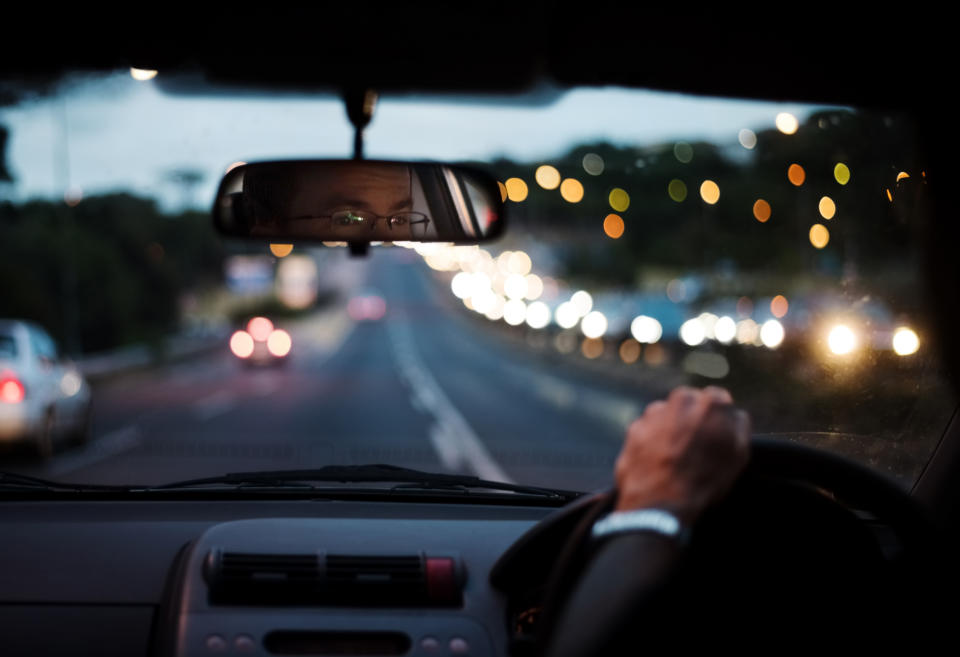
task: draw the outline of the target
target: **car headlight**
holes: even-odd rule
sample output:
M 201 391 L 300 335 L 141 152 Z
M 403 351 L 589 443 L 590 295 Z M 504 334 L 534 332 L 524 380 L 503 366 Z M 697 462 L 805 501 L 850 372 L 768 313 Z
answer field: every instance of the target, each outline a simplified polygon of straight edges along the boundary
M 851 328 L 844 324 L 838 324 L 831 329 L 828 335 L 828 346 L 831 352 L 836 355 L 846 355 L 851 353 L 858 348 L 859 342 L 857 336 Z
M 892 346 L 895 353 L 899 356 L 907 356 L 917 352 L 920 346 L 918 334 L 908 327 L 899 327 L 894 333 L 892 340 Z

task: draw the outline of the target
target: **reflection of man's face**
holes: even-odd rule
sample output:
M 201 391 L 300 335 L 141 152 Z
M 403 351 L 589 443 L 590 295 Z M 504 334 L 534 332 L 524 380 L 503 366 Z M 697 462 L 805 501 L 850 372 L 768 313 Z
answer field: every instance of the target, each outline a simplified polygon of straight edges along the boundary
M 411 172 L 407 166 L 401 165 L 356 162 L 318 163 L 286 168 L 282 176 L 272 174 L 248 186 L 245 180 L 245 192 L 256 196 L 263 213 L 269 216 L 267 224 L 261 224 L 258 217 L 259 234 L 269 237 L 287 233 L 293 236 L 321 238 L 327 240 L 370 240 L 381 241 L 410 239 L 410 225 L 390 228 L 386 218 L 412 209 Z M 378 216 L 372 231 L 369 226 L 342 226 L 334 222 L 318 219 L 346 210 Z
M 410 211 L 412 206 L 410 170 L 404 165 L 357 164 L 348 163 L 333 170 L 320 196 L 327 212 L 345 209 L 367 211 L 383 217 L 402 212 Z

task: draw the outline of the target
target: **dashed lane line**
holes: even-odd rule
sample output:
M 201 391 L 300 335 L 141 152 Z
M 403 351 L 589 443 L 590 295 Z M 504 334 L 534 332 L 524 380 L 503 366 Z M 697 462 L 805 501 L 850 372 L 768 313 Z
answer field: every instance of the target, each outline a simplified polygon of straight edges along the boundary
M 194 403 L 194 412 L 198 419 L 205 421 L 227 412 L 237 405 L 237 400 L 236 395 L 231 391 L 227 390 L 220 390 Z
M 455 470 L 467 469 L 483 479 L 512 483 L 511 479 L 495 460 L 464 417 L 446 395 L 417 353 L 409 327 L 400 320 L 387 325 L 393 352 L 401 375 L 410 386 L 411 404 L 416 408 L 421 409 L 433 417 L 434 423 L 430 431 L 429 438 L 440 460 L 447 468 Z

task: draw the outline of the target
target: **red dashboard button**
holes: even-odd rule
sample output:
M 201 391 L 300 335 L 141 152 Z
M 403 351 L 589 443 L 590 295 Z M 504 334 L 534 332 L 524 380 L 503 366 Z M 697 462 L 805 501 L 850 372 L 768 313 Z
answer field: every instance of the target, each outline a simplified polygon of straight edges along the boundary
M 426 558 L 426 572 L 427 594 L 431 602 L 444 603 L 453 603 L 459 600 L 459 592 L 457 586 L 455 570 L 455 561 L 451 558 Z

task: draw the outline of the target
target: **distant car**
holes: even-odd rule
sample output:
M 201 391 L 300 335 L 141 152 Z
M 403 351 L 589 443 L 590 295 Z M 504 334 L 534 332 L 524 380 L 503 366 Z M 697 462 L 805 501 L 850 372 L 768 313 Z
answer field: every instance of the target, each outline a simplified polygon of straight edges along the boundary
M 387 309 L 386 301 L 382 294 L 377 290 L 367 289 L 351 297 L 348 302 L 347 311 L 350 318 L 355 321 L 379 321 L 385 317 Z
M 41 458 L 50 458 L 58 441 L 68 438 L 81 444 L 90 438 L 91 397 L 90 387 L 74 364 L 60 358 L 55 342 L 42 328 L 29 322 L 14 320 L 0 320 L 0 444 L 29 443 Z
M 283 364 L 288 357 L 292 348 L 292 340 L 290 335 L 287 331 L 276 328 L 271 320 L 265 317 L 253 317 L 247 324 L 245 329 L 235 331 L 230 337 L 230 348 L 232 353 L 245 364 L 252 365 L 276 365 Z

